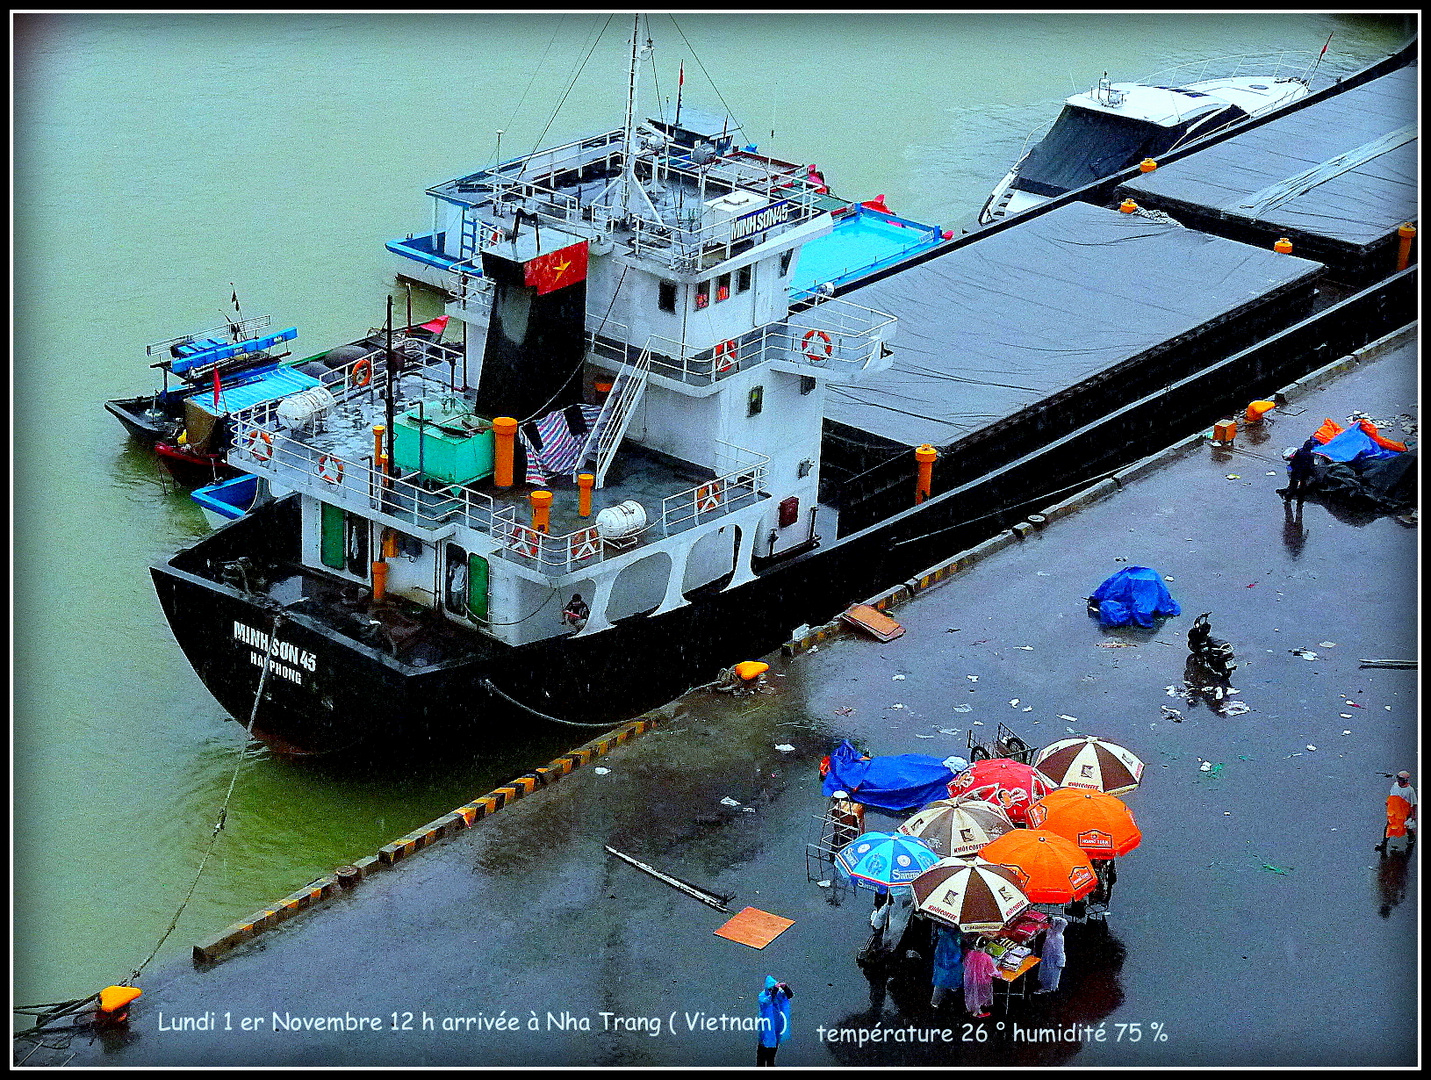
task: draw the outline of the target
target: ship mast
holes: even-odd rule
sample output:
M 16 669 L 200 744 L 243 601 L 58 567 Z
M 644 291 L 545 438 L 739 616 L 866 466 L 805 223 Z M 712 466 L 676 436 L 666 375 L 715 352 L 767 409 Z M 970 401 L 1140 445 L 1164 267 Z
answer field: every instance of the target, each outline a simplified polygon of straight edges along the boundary
M 640 14 L 634 18 L 623 141 L 623 162 L 620 175 L 614 178 L 593 202 L 619 206 L 622 213 L 621 220 L 629 221 L 636 212 L 634 192 L 654 220 L 659 222 L 661 218 L 644 187 L 639 181 L 636 174 L 637 143 L 636 124 L 639 113 L 637 106 L 640 61 L 649 57 L 653 50 L 653 43 L 649 37 L 642 49 L 639 36 Z

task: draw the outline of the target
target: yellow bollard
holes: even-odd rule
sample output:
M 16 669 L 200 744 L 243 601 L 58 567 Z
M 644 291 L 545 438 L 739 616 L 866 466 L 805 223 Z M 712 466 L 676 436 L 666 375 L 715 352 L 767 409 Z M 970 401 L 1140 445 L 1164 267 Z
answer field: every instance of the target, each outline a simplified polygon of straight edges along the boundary
M 530 498 L 532 509 L 532 529 L 544 533 L 549 532 L 550 508 L 552 497 L 552 491 L 540 489 L 530 492 Z
M 916 504 L 921 503 L 930 496 L 932 489 L 932 466 L 938 455 L 937 451 L 932 445 L 924 444 L 915 449 L 915 455 L 917 463 L 917 480 L 915 498 Z
M 498 417 L 493 419 L 492 424 L 495 437 L 494 456 L 494 485 L 499 488 L 511 488 L 514 482 L 514 450 L 515 438 L 519 424 L 515 418 L 507 417 Z
M 1249 423 L 1260 422 L 1266 414 L 1275 408 L 1275 402 L 1267 400 L 1255 400 L 1249 404 L 1244 413 L 1245 420 Z
M 1411 223 L 1405 223 L 1398 228 L 1399 242 L 1397 264 L 1397 272 L 1404 270 L 1409 266 L 1412 242 L 1416 234 L 1416 226 Z
M 1140 164 L 1140 170 L 1144 173 L 1149 173 L 1157 169 L 1157 164 L 1152 158 L 1145 158 Z
M 128 1005 L 143 993 L 138 987 L 114 985 L 105 988 L 100 992 L 98 1005 L 93 1015 L 96 1026 L 103 1027 L 116 1027 L 128 1021 Z
M 1131 214 L 1139 209 L 1138 205 L 1132 198 L 1127 198 L 1119 205 L 1119 211 L 1126 214 Z
M 584 473 L 577 476 L 579 495 L 578 513 L 580 518 L 586 518 L 591 515 L 592 507 L 592 495 L 595 478 L 594 474 Z
M 1290 254 L 1293 250 L 1292 242 L 1288 238 L 1282 237 L 1273 244 L 1274 251 L 1284 254 Z

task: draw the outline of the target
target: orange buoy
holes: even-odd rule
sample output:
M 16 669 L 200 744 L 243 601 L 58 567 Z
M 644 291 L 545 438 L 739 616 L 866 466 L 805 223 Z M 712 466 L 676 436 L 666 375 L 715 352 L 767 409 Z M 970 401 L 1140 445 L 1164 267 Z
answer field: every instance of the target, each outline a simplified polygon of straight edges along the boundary
M 1288 238 L 1284 237 L 1276 241 L 1273 246 L 1275 252 L 1285 254 L 1290 254 L 1293 250 L 1292 242 Z
M 499 488 L 510 488 L 514 482 L 514 448 L 515 438 L 519 423 L 514 417 L 496 417 L 492 422 L 495 439 L 494 454 L 494 485 Z
M 577 480 L 579 492 L 578 515 L 583 518 L 590 517 L 592 509 L 592 495 L 595 478 L 594 474 L 582 473 L 577 476 Z
M 1119 211 L 1126 214 L 1131 214 L 1139 209 L 1138 205 L 1132 198 L 1127 198 L 1119 205 Z
M 1157 162 L 1150 158 L 1145 158 L 1140 164 L 1140 170 L 1144 173 L 1149 173 L 1157 169 Z
M 532 529 L 544 533 L 549 531 L 550 515 L 550 507 L 553 496 L 551 490 L 539 489 L 531 492 L 529 496 L 532 508 Z
M 915 455 L 917 463 L 917 478 L 915 498 L 916 504 L 920 503 L 930 496 L 932 489 L 932 466 L 938 455 L 937 451 L 931 444 L 923 444 L 915 449 Z
M 1417 230 L 1415 224 L 1407 222 L 1398 228 L 1399 242 L 1397 264 L 1397 271 L 1405 270 L 1409 264 L 1411 247 Z

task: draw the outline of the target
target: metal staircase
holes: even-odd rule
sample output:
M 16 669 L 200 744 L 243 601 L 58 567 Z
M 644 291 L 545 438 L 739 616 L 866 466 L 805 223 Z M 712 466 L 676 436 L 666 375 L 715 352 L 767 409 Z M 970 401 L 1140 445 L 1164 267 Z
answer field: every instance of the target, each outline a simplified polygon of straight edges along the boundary
M 651 351 L 648 343 L 633 366 L 623 366 L 617 375 L 600 413 L 591 428 L 578 459 L 577 472 L 594 472 L 596 488 L 600 488 L 616 452 L 626 433 L 636 406 L 644 392 L 651 363 Z

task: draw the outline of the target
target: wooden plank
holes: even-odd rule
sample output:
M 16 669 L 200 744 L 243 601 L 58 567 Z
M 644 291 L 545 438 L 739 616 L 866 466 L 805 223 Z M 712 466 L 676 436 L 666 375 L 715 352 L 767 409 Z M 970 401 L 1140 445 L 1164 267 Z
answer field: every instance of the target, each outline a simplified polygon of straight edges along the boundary
M 868 633 L 878 640 L 887 642 L 902 635 L 905 631 L 900 623 L 869 605 L 854 604 L 840 615 L 840 619 Z
M 718 936 L 758 949 L 762 949 L 792 925 L 794 921 L 751 907 L 747 907 L 713 932 Z

